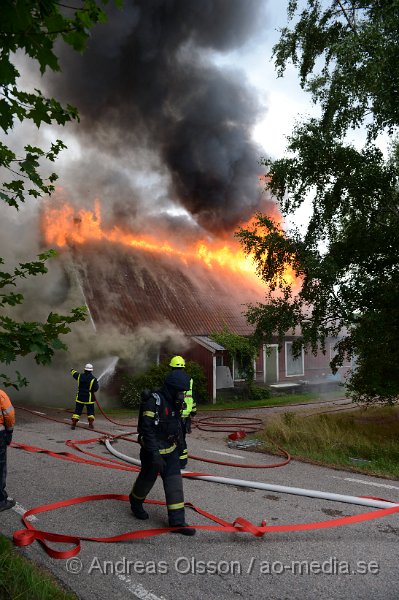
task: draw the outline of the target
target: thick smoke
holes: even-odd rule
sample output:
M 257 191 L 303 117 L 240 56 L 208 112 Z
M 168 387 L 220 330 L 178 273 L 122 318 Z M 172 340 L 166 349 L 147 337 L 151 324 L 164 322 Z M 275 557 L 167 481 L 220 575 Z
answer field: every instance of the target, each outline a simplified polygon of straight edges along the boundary
M 37 81 L 31 64 L 24 56 L 23 83 L 78 107 L 82 121 L 75 127 L 66 127 L 55 133 L 71 147 L 66 162 L 62 158 L 55 167 L 64 188 L 63 199 L 91 207 L 94 197 L 100 197 L 105 224 L 157 231 L 161 228 L 183 242 L 197 234 L 227 235 L 264 203 L 259 190 L 258 176 L 262 171 L 258 163 L 263 151 L 253 143 L 251 132 L 262 110 L 243 73 L 223 66 L 224 56 L 249 42 L 264 25 L 264 0 L 127 0 L 121 10 L 109 8 L 109 22 L 93 31 L 88 50 L 82 56 L 60 45 L 61 72 Z M 183 334 L 168 323 L 128 333 L 112 330 L 95 332 L 90 320 L 75 326 L 65 340 L 71 351 L 57 353 L 52 367 L 38 367 L 29 357 L 2 371 L 12 373 L 17 368 L 31 380 L 31 387 L 20 394 L 25 400 L 29 395 L 39 403 L 70 402 L 76 389 L 68 371 L 70 367 L 80 369 L 88 360 L 105 369 L 116 355 L 135 371 L 145 367 L 162 343 L 179 353 L 185 350 Z M 24 320 L 44 320 L 50 311 L 67 314 L 72 307 L 84 304 L 82 288 L 67 263 L 68 257 L 62 253 L 59 262 L 51 261 L 49 275 L 22 282 L 27 302 L 12 310 L 12 317 Z M 15 215 L 10 208 L 0 223 L 2 254 L 9 270 L 17 262 L 30 260 L 42 250 L 36 201 Z M 28 142 L 46 147 L 57 129 L 43 128 L 33 136 L 26 122 L 13 130 L 13 147 L 20 150 Z M 172 212 L 167 209 L 181 206 L 188 214 Z
M 108 23 L 94 30 L 88 49 L 82 57 L 66 48 L 61 49 L 61 75 L 52 77 L 48 83 L 50 93 L 78 107 L 82 119 L 77 129 L 83 151 L 79 164 L 72 165 L 76 199 L 82 203 L 84 196 L 107 193 L 107 200 L 115 201 L 113 218 L 120 223 L 147 212 L 161 209 L 171 202 L 183 206 L 199 226 L 210 232 L 219 234 L 230 231 L 259 208 L 259 159 L 262 153 L 251 138 L 251 131 L 260 115 L 260 106 L 243 73 L 217 65 L 216 57 L 239 48 L 255 36 L 258 27 L 263 26 L 264 2 L 260 0 L 133 0 L 119 10 L 111 8 Z M 154 177 L 159 179 L 163 188 L 156 199 L 144 192 Z
M 116 369 L 122 368 L 125 374 L 136 374 L 145 370 L 155 362 L 161 348 L 167 348 L 170 354 L 183 354 L 190 344 L 186 336 L 171 323 L 164 322 L 140 326 L 133 332 L 124 333 L 111 326 L 96 331 L 88 319 L 85 323 L 75 324 L 72 330 L 64 339 L 68 346 L 68 352 L 57 352 L 51 364 L 46 366 L 38 366 L 31 356 L 21 359 L 9 366 L 2 365 L 2 371 L 13 378 L 17 368 L 29 381 L 29 388 L 23 388 L 17 393 L 14 389 L 11 394 L 16 401 L 30 401 L 42 406 L 47 405 L 72 408 L 76 390 L 76 383 L 70 375 L 71 367 L 81 372 L 88 361 L 93 363 L 94 373 L 100 380 L 100 390 L 99 397 L 102 403 L 110 401 L 110 394 L 107 386 L 113 379 Z

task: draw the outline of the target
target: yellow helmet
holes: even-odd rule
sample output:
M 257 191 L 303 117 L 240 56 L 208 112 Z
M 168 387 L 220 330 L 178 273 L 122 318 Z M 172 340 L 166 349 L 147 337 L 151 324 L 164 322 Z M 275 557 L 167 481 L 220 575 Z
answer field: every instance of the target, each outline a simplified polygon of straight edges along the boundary
M 179 368 L 184 368 L 185 366 L 185 359 L 180 356 L 174 356 L 170 361 L 169 365 L 170 367 Z

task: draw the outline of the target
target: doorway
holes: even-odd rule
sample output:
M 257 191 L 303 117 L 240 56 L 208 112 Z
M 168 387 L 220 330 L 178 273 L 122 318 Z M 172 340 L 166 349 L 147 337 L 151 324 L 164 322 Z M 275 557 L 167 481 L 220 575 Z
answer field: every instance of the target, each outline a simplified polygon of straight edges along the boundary
M 264 371 L 264 382 L 269 384 L 278 382 L 279 378 L 278 357 L 279 353 L 277 344 L 272 344 L 268 345 L 264 345 L 263 349 L 264 355 L 264 362 L 265 366 Z

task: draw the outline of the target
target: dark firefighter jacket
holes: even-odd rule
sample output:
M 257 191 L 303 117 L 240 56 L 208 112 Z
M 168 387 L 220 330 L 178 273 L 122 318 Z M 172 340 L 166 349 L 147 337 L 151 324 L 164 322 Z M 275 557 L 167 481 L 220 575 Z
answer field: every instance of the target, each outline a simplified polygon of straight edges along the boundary
M 140 443 L 144 449 L 150 452 L 160 452 L 160 454 L 167 454 L 173 451 L 176 447 L 180 447 L 182 443 L 182 433 L 180 419 L 180 409 L 172 399 L 165 389 L 161 391 L 153 392 L 142 399 L 139 416 L 138 430 Z
M 97 379 L 93 376 L 91 372 L 87 371 L 80 373 L 73 369 L 71 371 L 72 376 L 78 381 L 78 391 L 76 397 L 76 402 L 87 404 L 90 403 L 94 403 L 93 393 L 99 390 L 99 385 Z

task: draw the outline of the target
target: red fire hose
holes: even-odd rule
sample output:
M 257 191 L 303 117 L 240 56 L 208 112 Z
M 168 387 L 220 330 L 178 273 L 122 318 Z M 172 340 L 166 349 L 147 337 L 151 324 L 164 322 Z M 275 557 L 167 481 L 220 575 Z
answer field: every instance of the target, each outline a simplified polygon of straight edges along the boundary
M 65 559 L 75 556 L 81 551 L 81 540 L 109 543 L 121 542 L 155 536 L 173 531 L 175 528 L 170 527 L 131 531 L 126 533 L 108 537 L 97 537 L 57 534 L 37 529 L 28 520 L 29 516 L 77 504 L 94 501 L 109 500 L 128 501 L 129 497 L 125 495 L 113 494 L 103 494 L 99 495 L 83 496 L 36 507 L 25 512 L 22 520 L 26 528 L 15 532 L 12 538 L 16 546 L 29 546 L 34 540 L 38 540 L 50 557 L 60 559 Z M 203 525 L 189 526 L 197 529 L 228 532 L 249 533 L 257 537 L 263 537 L 265 533 L 313 530 L 340 526 L 372 520 L 399 512 L 399 506 L 336 519 L 313 523 L 267 526 L 266 521 L 262 521 L 260 527 L 241 517 L 236 518 L 232 523 L 223 520 L 214 515 L 203 510 L 190 503 L 185 503 L 185 507 L 190 508 L 219 525 Z M 67 543 L 74 544 L 71 549 L 62 551 L 56 550 L 50 547 L 46 542 Z M 145 500 L 150 504 L 165 504 L 164 502 L 152 500 Z
M 78 497 L 32 508 L 24 513 L 22 520 L 26 528 L 15 532 L 13 537 L 14 543 L 18 546 L 26 546 L 37 540 L 43 547 L 48 555 L 54 558 L 63 559 L 75 556 L 80 552 L 82 540 L 112 543 L 149 537 L 170 532 L 174 529 L 170 527 L 131 531 L 124 534 L 108 537 L 94 537 L 58 534 L 37 529 L 28 520 L 28 516 L 73 505 L 93 501 L 108 500 L 129 501 L 128 496 L 116 494 L 102 494 Z M 314 523 L 280 525 L 276 526 L 267 526 L 265 520 L 258 526 L 240 516 L 230 523 L 189 503 L 185 503 L 186 507 L 191 509 L 212 521 L 218 525 L 205 525 L 189 526 L 198 529 L 242 533 L 249 533 L 257 537 L 262 537 L 266 533 L 320 529 L 339 526 L 372 520 L 399 512 L 399 505 L 374 511 L 347 517 Z M 29 445 L 12 443 L 12 447 L 31 452 L 42 452 L 59 459 L 72 461 L 77 463 L 129 471 L 139 472 L 139 467 L 132 465 L 128 466 L 114 459 L 108 458 L 83 450 L 78 446 L 100 441 L 105 438 L 98 437 L 85 440 L 68 440 L 67 445 L 101 460 L 91 460 L 66 452 L 55 452 Z M 70 549 L 63 552 L 50 547 L 47 542 L 62 543 L 69 543 L 74 546 Z M 269 468 L 273 466 L 283 466 L 289 459 L 277 465 L 245 465 L 244 468 Z M 115 436 L 95 430 L 109 438 L 121 438 L 130 441 L 127 434 Z M 245 424 L 251 428 L 257 425 L 254 421 L 261 420 L 233 417 L 233 418 L 252 422 Z M 210 427 L 217 427 L 216 431 L 222 431 L 222 423 L 212 423 Z M 36 415 L 64 424 L 64 422 L 44 415 Z M 164 502 L 153 500 L 145 500 L 150 504 L 165 504 Z M 211 460 L 195 458 L 199 460 L 220 464 L 227 464 Z M 38 414 L 33 411 L 23 408 L 33 414 Z M 208 422 L 212 417 L 203 418 Z M 288 458 L 288 453 L 282 450 Z M 244 465 L 230 465 L 242 467 Z
M 255 433 L 263 428 L 263 421 L 259 419 L 247 417 L 236 417 L 232 416 L 224 418 L 223 421 L 214 421 L 218 417 L 211 416 L 196 419 L 195 424 L 198 429 L 205 431 L 215 432 L 216 431 L 228 432 L 230 431 L 234 432 L 241 431 L 245 433 Z

